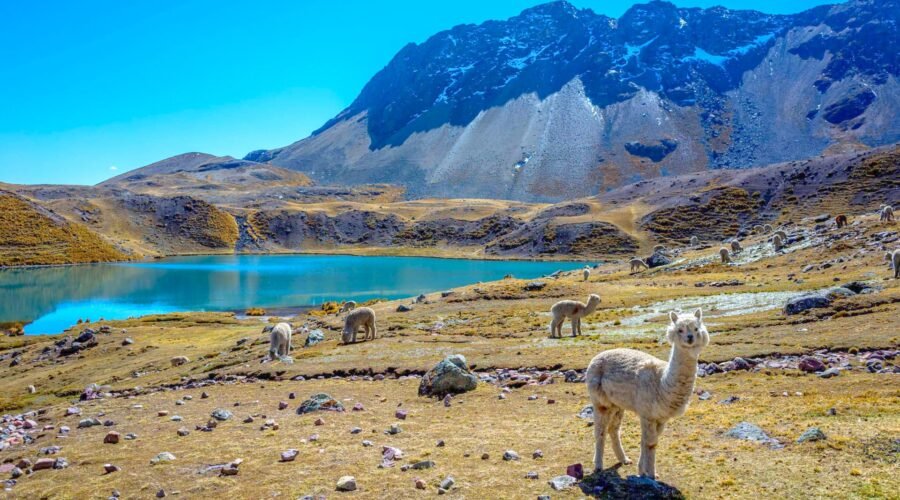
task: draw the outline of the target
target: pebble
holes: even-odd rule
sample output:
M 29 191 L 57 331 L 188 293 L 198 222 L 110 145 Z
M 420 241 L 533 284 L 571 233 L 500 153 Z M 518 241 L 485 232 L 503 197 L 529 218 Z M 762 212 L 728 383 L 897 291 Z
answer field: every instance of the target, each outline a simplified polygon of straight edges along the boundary
M 105 473 L 109 474 L 112 473 L 117 472 L 121 470 L 118 466 L 111 464 L 108 463 L 103 466 Z
M 455 484 L 455 479 L 451 476 L 449 476 L 443 480 L 440 484 L 440 488 L 444 490 L 448 490 L 452 488 Z
M 539 459 L 544 457 L 543 452 L 540 450 L 535 450 L 532 455 L 533 459 Z
M 296 394 L 294 392 L 290 392 L 288 396 L 288 399 L 292 400 L 296 399 Z
M 430 460 L 422 461 L 412 464 L 411 468 L 415 470 L 421 470 L 433 468 L 435 466 L 435 462 Z
M 350 429 L 350 433 L 353 434 L 358 434 L 362 432 L 362 429 L 359 427 L 354 427 Z
M 362 443 L 363 447 L 369 447 L 373 446 L 373 445 L 372 441 L 366 440 L 362 441 Z
M 507 461 L 511 461 L 520 460 L 520 457 L 515 451 L 511 450 L 506 450 L 503 455 L 503 460 Z
M 325 424 L 325 422 L 322 418 L 318 418 L 314 421 L 314 425 L 317 426 L 321 426 Z
M 584 477 L 584 472 L 583 467 L 581 463 L 577 463 L 568 466 L 566 470 L 566 474 L 579 480 Z
M 132 433 L 128 433 L 125 435 L 125 439 L 128 440 L 134 440 L 138 438 L 137 434 Z
M 119 443 L 120 438 L 120 434 L 119 433 L 115 431 L 111 431 L 105 436 L 104 441 L 105 444 L 115 444 Z
M 441 439 L 436 442 L 436 447 L 444 447 L 445 445 L 445 441 Z
M 288 403 L 284 401 L 280 401 L 278 405 L 278 409 L 281 410 L 287 409 L 289 405 Z
M 295 460 L 299 453 L 299 451 L 295 449 L 289 449 L 282 452 L 281 455 L 281 462 L 290 462 Z
M 161 410 L 156 414 L 160 417 L 163 417 L 168 416 L 169 412 L 166 410 Z
M 426 483 L 424 480 L 417 478 L 414 483 L 415 484 L 415 488 L 418 489 L 422 490 L 426 489 Z
M 490 457 L 491 456 L 487 453 L 483 453 L 481 456 L 481 459 L 484 460 L 488 460 Z
M 392 424 L 388 430 L 384 432 L 389 435 L 394 435 L 398 434 L 402 432 L 402 430 L 399 425 L 400 424 Z
M 809 442 L 813 442 L 827 439 L 826 435 L 817 427 L 811 427 L 802 434 L 797 440 L 798 443 Z
M 170 418 L 171 421 L 180 422 L 183 420 L 183 417 L 182 417 L 178 415 L 175 415 Z
M 837 368 L 832 367 L 824 371 L 820 374 L 819 373 L 819 377 L 824 378 L 830 378 L 841 375 L 840 374 L 840 370 Z
M 357 404 L 356 402 L 352 408 L 352 411 L 364 411 L 365 409 L 362 403 L 357 402 Z
M 187 436 L 191 433 L 190 432 L 187 428 L 183 427 L 182 427 L 177 430 L 177 435 L 182 437 Z
M 401 420 L 405 420 L 406 419 L 408 414 L 406 410 L 400 409 L 398 409 L 395 413 L 395 417 Z
M 535 480 L 539 479 L 539 475 L 537 472 L 531 471 L 527 473 L 526 472 L 525 478 L 528 479 Z
M 204 392 L 201 393 L 201 399 L 205 399 L 209 398 L 209 397 L 208 393 L 204 391 Z

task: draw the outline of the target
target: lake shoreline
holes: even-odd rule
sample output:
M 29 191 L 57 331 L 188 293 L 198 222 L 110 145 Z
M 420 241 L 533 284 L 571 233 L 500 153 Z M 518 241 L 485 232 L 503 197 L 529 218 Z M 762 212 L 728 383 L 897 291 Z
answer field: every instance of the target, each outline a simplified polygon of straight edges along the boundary
M 535 257 L 512 255 L 506 256 L 462 253 L 462 250 L 468 247 L 461 247 L 446 253 L 431 251 L 436 249 L 421 249 L 427 251 L 417 252 L 408 247 L 399 248 L 400 252 L 393 252 L 394 247 L 337 247 L 335 248 L 309 249 L 297 251 L 249 252 L 190 252 L 159 255 L 129 259 L 53 264 L 31 264 L 8 266 L 0 266 L 0 271 L 22 269 L 49 268 L 61 268 L 77 266 L 129 263 L 149 263 L 171 258 L 188 257 L 237 256 L 344 255 L 362 257 L 414 257 L 455 260 L 545 262 L 564 262 L 568 263 L 577 262 L 602 264 L 609 260 L 595 259 L 581 256 L 565 255 L 559 255 Z

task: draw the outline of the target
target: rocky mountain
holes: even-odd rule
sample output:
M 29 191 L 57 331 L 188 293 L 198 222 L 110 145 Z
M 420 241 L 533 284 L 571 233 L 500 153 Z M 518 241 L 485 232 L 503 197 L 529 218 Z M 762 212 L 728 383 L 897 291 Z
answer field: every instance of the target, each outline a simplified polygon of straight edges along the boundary
M 835 6 L 823 6 L 795 15 L 770 15 L 753 11 L 682 8 L 661 0 L 633 6 L 618 20 L 560 1 L 533 7 L 508 20 L 458 26 L 403 48 L 365 87 L 352 104 L 308 138 L 279 149 L 253 151 L 243 159 L 302 171 L 316 182 L 330 184 L 390 183 L 404 185 L 412 197 L 473 197 L 552 201 L 591 195 L 643 179 L 709 169 L 741 168 L 810 157 L 840 147 L 876 146 L 900 141 L 900 114 L 898 0 L 855 0 Z

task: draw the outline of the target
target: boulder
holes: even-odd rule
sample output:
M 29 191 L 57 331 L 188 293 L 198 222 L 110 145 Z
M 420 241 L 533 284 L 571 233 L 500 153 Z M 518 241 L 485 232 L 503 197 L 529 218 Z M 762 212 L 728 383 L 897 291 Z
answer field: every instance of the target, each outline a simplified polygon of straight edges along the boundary
M 344 408 L 341 403 L 326 393 L 318 393 L 303 401 L 297 411 L 298 414 L 304 414 L 316 411 L 336 411 L 343 412 Z
M 794 315 L 813 308 L 824 308 L 830 306 L 831 300 L 825 295 L 818 293 L 812 293 L 790 299 L 784 306 L 784 313 L 787 315 Z
M 221 408 L 216 408 L 210 415 L 217 420 L 222 421 L 229 420 L 233 416 L 231 412 L 225 409 Z
M 162 452 L 157 455 L 150 461 L 151 465 L 155 465 L 157 464 L 164 463 L 176 460 L 176 456 L 169 452 Z
M 441 397 L 450 394 L 456 394 L 474 390 L 478 381 L 478 377 L 469 370 L 465 358 L 461 355 L 451 355 L 440 362 L 423 376 L 418 391 L 420 396 L 432 396 Z
M 575 477 L 565 475 L 555 477 L 548 482 L 552 489 L 556 491 L 562 491 L 572 487 L 577 481 Z
M 646 259 L 647 266 L 650 268 L 653 268 L 667 265 L 671 263 L 672 259 L 666 255 L 660 252 L 656 252 Z
M 524 288 L 525 291 L 539 291 L 546 287 L 546 283 L 538 281 L 533 281 L 526 284 Z
M 759 427 L 754 424 L 747 422 L 740 422 L 730 429 L 725 435 L 732 438 L 756 442 L 771 445 L 774 447 L 780 447 L 780 443 L 769 435 Z

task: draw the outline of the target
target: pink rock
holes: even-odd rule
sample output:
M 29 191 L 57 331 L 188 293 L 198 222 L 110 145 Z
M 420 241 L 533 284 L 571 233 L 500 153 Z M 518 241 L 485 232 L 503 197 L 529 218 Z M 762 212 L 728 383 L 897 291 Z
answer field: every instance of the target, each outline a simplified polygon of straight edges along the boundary
M 357 402 L 352 408 L 353 411 L 364 411 L 365 409 L 362 403 Z
M 278 409 L 281 410 L 288 408 L 288 403 L 283 401 L 281 401 L 280 403 L 279 401 Z
M 5 474 L 10 473 L 15 467 L 16 469 L 16 465 L 12 463 L 6 463 L 4 464 L 0 464 L 0 474 Z
M 567 475 L 575 478 L 579 480 L 583 479 L 584 475 L 583 467 L 581 463 L 577 463 L 567 467 L 566 472 Z
M 34 420 L 26 419 L 23 425 L 24 429 L 33 429 L 37 428 L 38 424 Z
M 798 367 L 799 369 L 805 372 L 811 373 L 821 371 L 825 369 L 825 365 L 819 359 L 812 357 L 805 357 L 799 362 Z
M 324 420 L 321 418 L 317 418 L 314 423 L 314 425 L 319 426 L 321 426 L 325 424 Z
M 48 458 L 42 458 L 37 460 L 31 469 L 35 471 L 48 469 L 52 469 L 56 459 Z
M 405 420 L 408 414 L 407 410 L 399 409 L 395 412 L 396 419 L 397 418 L 401 420 Z

